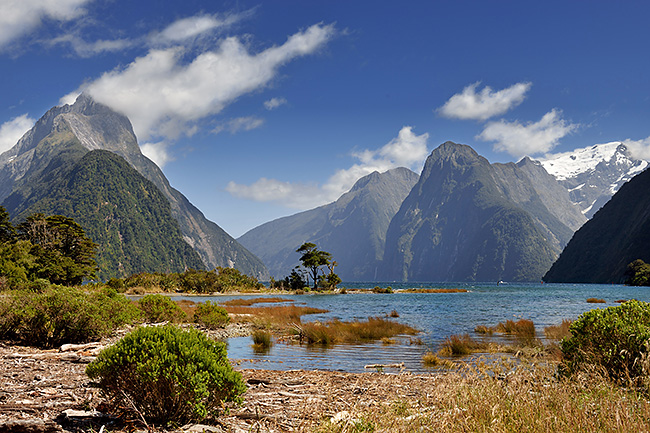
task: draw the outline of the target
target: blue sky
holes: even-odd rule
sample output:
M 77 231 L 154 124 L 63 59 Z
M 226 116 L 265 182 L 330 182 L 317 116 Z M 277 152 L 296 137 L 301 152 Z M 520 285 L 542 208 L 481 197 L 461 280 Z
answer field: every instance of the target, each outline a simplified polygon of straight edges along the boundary
M 0 0 L 0 152 L 5 151 L 50 107 L 71 101 L 82 90 L 131 118 L 143 151 L 160 165 L 171 183 L 210 218 L 236 238 L 258 224 L 336 199 L 360 177 L 371 172 L 405 165 L 418 172 L 430 151 L 446 140 L 469 144 L 492 162 L 516 161 L 524 155 L 538 157 L 611 141 L 626 141 L 640 158 L 650 159 L 650 26 L 650 3 L 642 1 L 408 1 L 342 1 L 72 0 Z

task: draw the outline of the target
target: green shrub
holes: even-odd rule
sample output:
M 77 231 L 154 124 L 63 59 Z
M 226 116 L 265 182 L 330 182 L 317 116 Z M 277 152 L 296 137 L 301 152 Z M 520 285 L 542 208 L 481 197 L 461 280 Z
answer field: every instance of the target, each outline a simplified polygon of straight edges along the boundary
M 0 337 L 35 346 L 49 348 L 66 343 L 79 343 L 95 340 L 108 335 L 118 327 L 139 320 L 140 312 L 127 298 L 111 289 L 101 290 L 88 290 L 52 285 L 39 292 L 28 290 L 20 290 L 7 293 L 7 296 L 0 298 Z
M 624 303 L 619 306 L 592 310 L 583 314 L 570 325 L 571 336 L 563 339 L 560 344 L 564 362 L 561 370 L 566 373 L 571 373 L 588 366 L 602 367 L 610 377 L 617 380 L 623 380 L 640 378 L 644 375 L 645 361 L 648 355 L 648 344 L 650 340 L 650 304 L 634 300 Z
M 226 310 L 222 307 L 209 301 L 205 301 L 207 302 L 198 304 L 194 314 L 194 322 L 211 329 L 223 328 L 231 321 Z
M 187 316 L 176 303 L 166 296 L 158 294 L 150 294 L 145 296 L 138 301 L 139 308 L 144 312 L 144 321 L 155 323 L 167 321 L 175 323 L 186 321 Z
M 99 380 L 99 386 L 114 402 L 116 408 L 134 406 L 149 422 L 182 425 L 187 422 L 200 421 L 210 415 L 216 415 L 223 401 L 240 401 L 238 396 L 246 390 L 240 374 L 234 371 L 228 361 L 224 343 L 209 340 L 203 333 L 194 329 L 184 330 L 172 325 L 158 327 L 140 327 L 100 353 L 98 357 L 87 366 L 86 373 L 93 380 Z

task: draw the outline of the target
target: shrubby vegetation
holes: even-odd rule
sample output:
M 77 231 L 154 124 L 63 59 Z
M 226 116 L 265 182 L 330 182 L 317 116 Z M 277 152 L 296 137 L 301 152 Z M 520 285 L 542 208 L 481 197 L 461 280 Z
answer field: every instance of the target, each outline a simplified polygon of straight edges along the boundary
M 99 380 L 99 385 L 110 398 L 116 408 L 135 407 L 149 422 L 180 425 L 192 421 L 199 421 L 216 414 L 223 401 L 239 401 L 239 397 L 246 389 L 240 373 L 234 371 L 228 361 L 225 344 L 208 339 L 203 333 L 194 329 L 184 330 L 172 325 L 160 327 L 140 327 L 100 353 L 96 360 L 88 365 L 86 372 L 91 379 Z
M 166 321 L 176 323 L 187 321 L 187 316 L 181 309 L 176 302 L 172 301 L 169 297 L 159 294 L 150 294 L 145 296 L 138 301 L 139 307 L 143 311 L 145 321 L 155 323 Z
M 592 310 L 583 314 L 571 324 L 570 329 L 571 336 L 563 339 L 560 345 L 564 359 L 561 371 L 568 374 L 588 368 L 600 368 L 611 378 L 618 381 L 636 380 L 646 377 L 650 372 L 648 360 L 650 353 L 650 304 L 633 300 L 623 303 L 619 306 Z
M 333 261 L 331 253 L 317 249 L 317 245 L 310 242 L 305 242 L 295 251 L 301 254 L 300 260 L 302 268 L 298 265 L 293 269 L 290 275 L 280 280 L 271 279 L 271 287 L 280 289 L 291 290 L 301 290 L 308 287 L 311 279 L 314 290 L 323 289 L 335 289 L 337 285 L 341 283 L 341 278 L 334 272 L 334 268 L 338 265 L 336 261 Z M 329 271 L 325 273 L 325 268 Z
M 194 322 L 195 322 L 210 329 L 224 328 L 230 321 L 227 311 L 222 307 L 207 300 L 206 302 L 198 304 L 194 313 Z
M 108 285 L 121 292 L 131 291 L 136 292 L 149 292 L 153 291 L 166 292 L 209 293 L 232 291 L 251 291 L 258 290 L 264 286 L 254 277 L 250 277 L 233 268 L 218 267 L 210 271 L 189 269 L 182 273 L 138 273 L 122 279 L 114 278 L 108 281 Z
M 625 284 L 632 286 L 650 286 L 650 264 L 645 263 L 643 260 L 638 259 L 628 264 L 625 274 Z
M 111 334 L 116 328 L 140 320 L 142 313 L 134 304 L 125 297 L 110 289 L 98 290 L 90 290 L 52 285 L 45 283 L 46 287 L 42 291 L 24 290 L 10 291 L 0 298 L 0 338 L 12 340 L 21 343 L 46 348 L 56 347 L 65 343 L 79 343 L 95 340 Z

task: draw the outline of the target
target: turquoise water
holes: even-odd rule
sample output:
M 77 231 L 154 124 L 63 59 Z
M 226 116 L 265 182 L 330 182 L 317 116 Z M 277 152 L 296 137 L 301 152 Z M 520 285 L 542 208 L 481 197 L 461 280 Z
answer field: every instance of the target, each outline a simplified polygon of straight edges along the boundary
M 534 321 L 539 337 L 543 337 L 544 326 L 559 324 L 564 319 L 575 319 L 583 312 L 596 308 L 603 308 L 619 305 L 614 301 L 633 299 L 650 302 L 650 288 L 630 287 L 619 285 L 553 284 L 437 283 L 349 283 L 342 286 L 351 289 L 370 289 L 375 286 L 386 287 L 390 285 L 393 289 L 424 288 L 453 288 L 468 289 L 467 293 L 418 293 L 320 295 L 316 294 L 280 296 L 288 301 L 329 310 L 328 313 L 303 316 L 303 321 L 324 320 L 335 318 L 343 320 L 364 319 L 370 316 L 384 316 L 394 310 L 400 315 L 396 320 L 414 327 L 422 332 L 417 337 L 425 344 L 419 345 L 409 344 L 410 337 L 400 338 L 397 344 L 339 345 L 330 348 L 310 347 L 304 345 L 275 343 L 268 353 L 261 354 L 253 352 L 250 337 L 233 338 L 228 341 L 229 358 L 243 368 L 286 369 L 319 369 L 355 372 L 364 371 L 364 365 L 377 363 L 386 364 L 404 362 L 407 370 L 414 372 L 428 371 L 421 363 L 421 357 L 428 350 L 437 350 L 441 342 L 449 335 L 467 333 L 479 339 L 472 331 L 478 325 L 492 326 L 509 319 L 516 320 L 523 318 Z M 190 298 L 198 302 L 210 299 L 217 302 L 242 296 Z M 587 297 L 607 300 L 606 304 L 591 304 L 586 302 Z

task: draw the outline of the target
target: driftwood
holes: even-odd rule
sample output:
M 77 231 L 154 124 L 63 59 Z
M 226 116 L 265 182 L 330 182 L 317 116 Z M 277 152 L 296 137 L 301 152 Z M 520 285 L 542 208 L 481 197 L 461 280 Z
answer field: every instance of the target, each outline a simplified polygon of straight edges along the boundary
M 404 369 L 406 365 L 402 362 L 403 363 L 385 364 L 373 364 L 365 365 L 364 368 L 367 369 L 382 369 L 389 368 Z
M 64 431 L 61 426 L 55 422 L 50 420 L 34 419 L 28 419 L 26 420 L 12 420 L 4 422 L 0 422 L 0 431 L 4 433 L 59 433 Z

